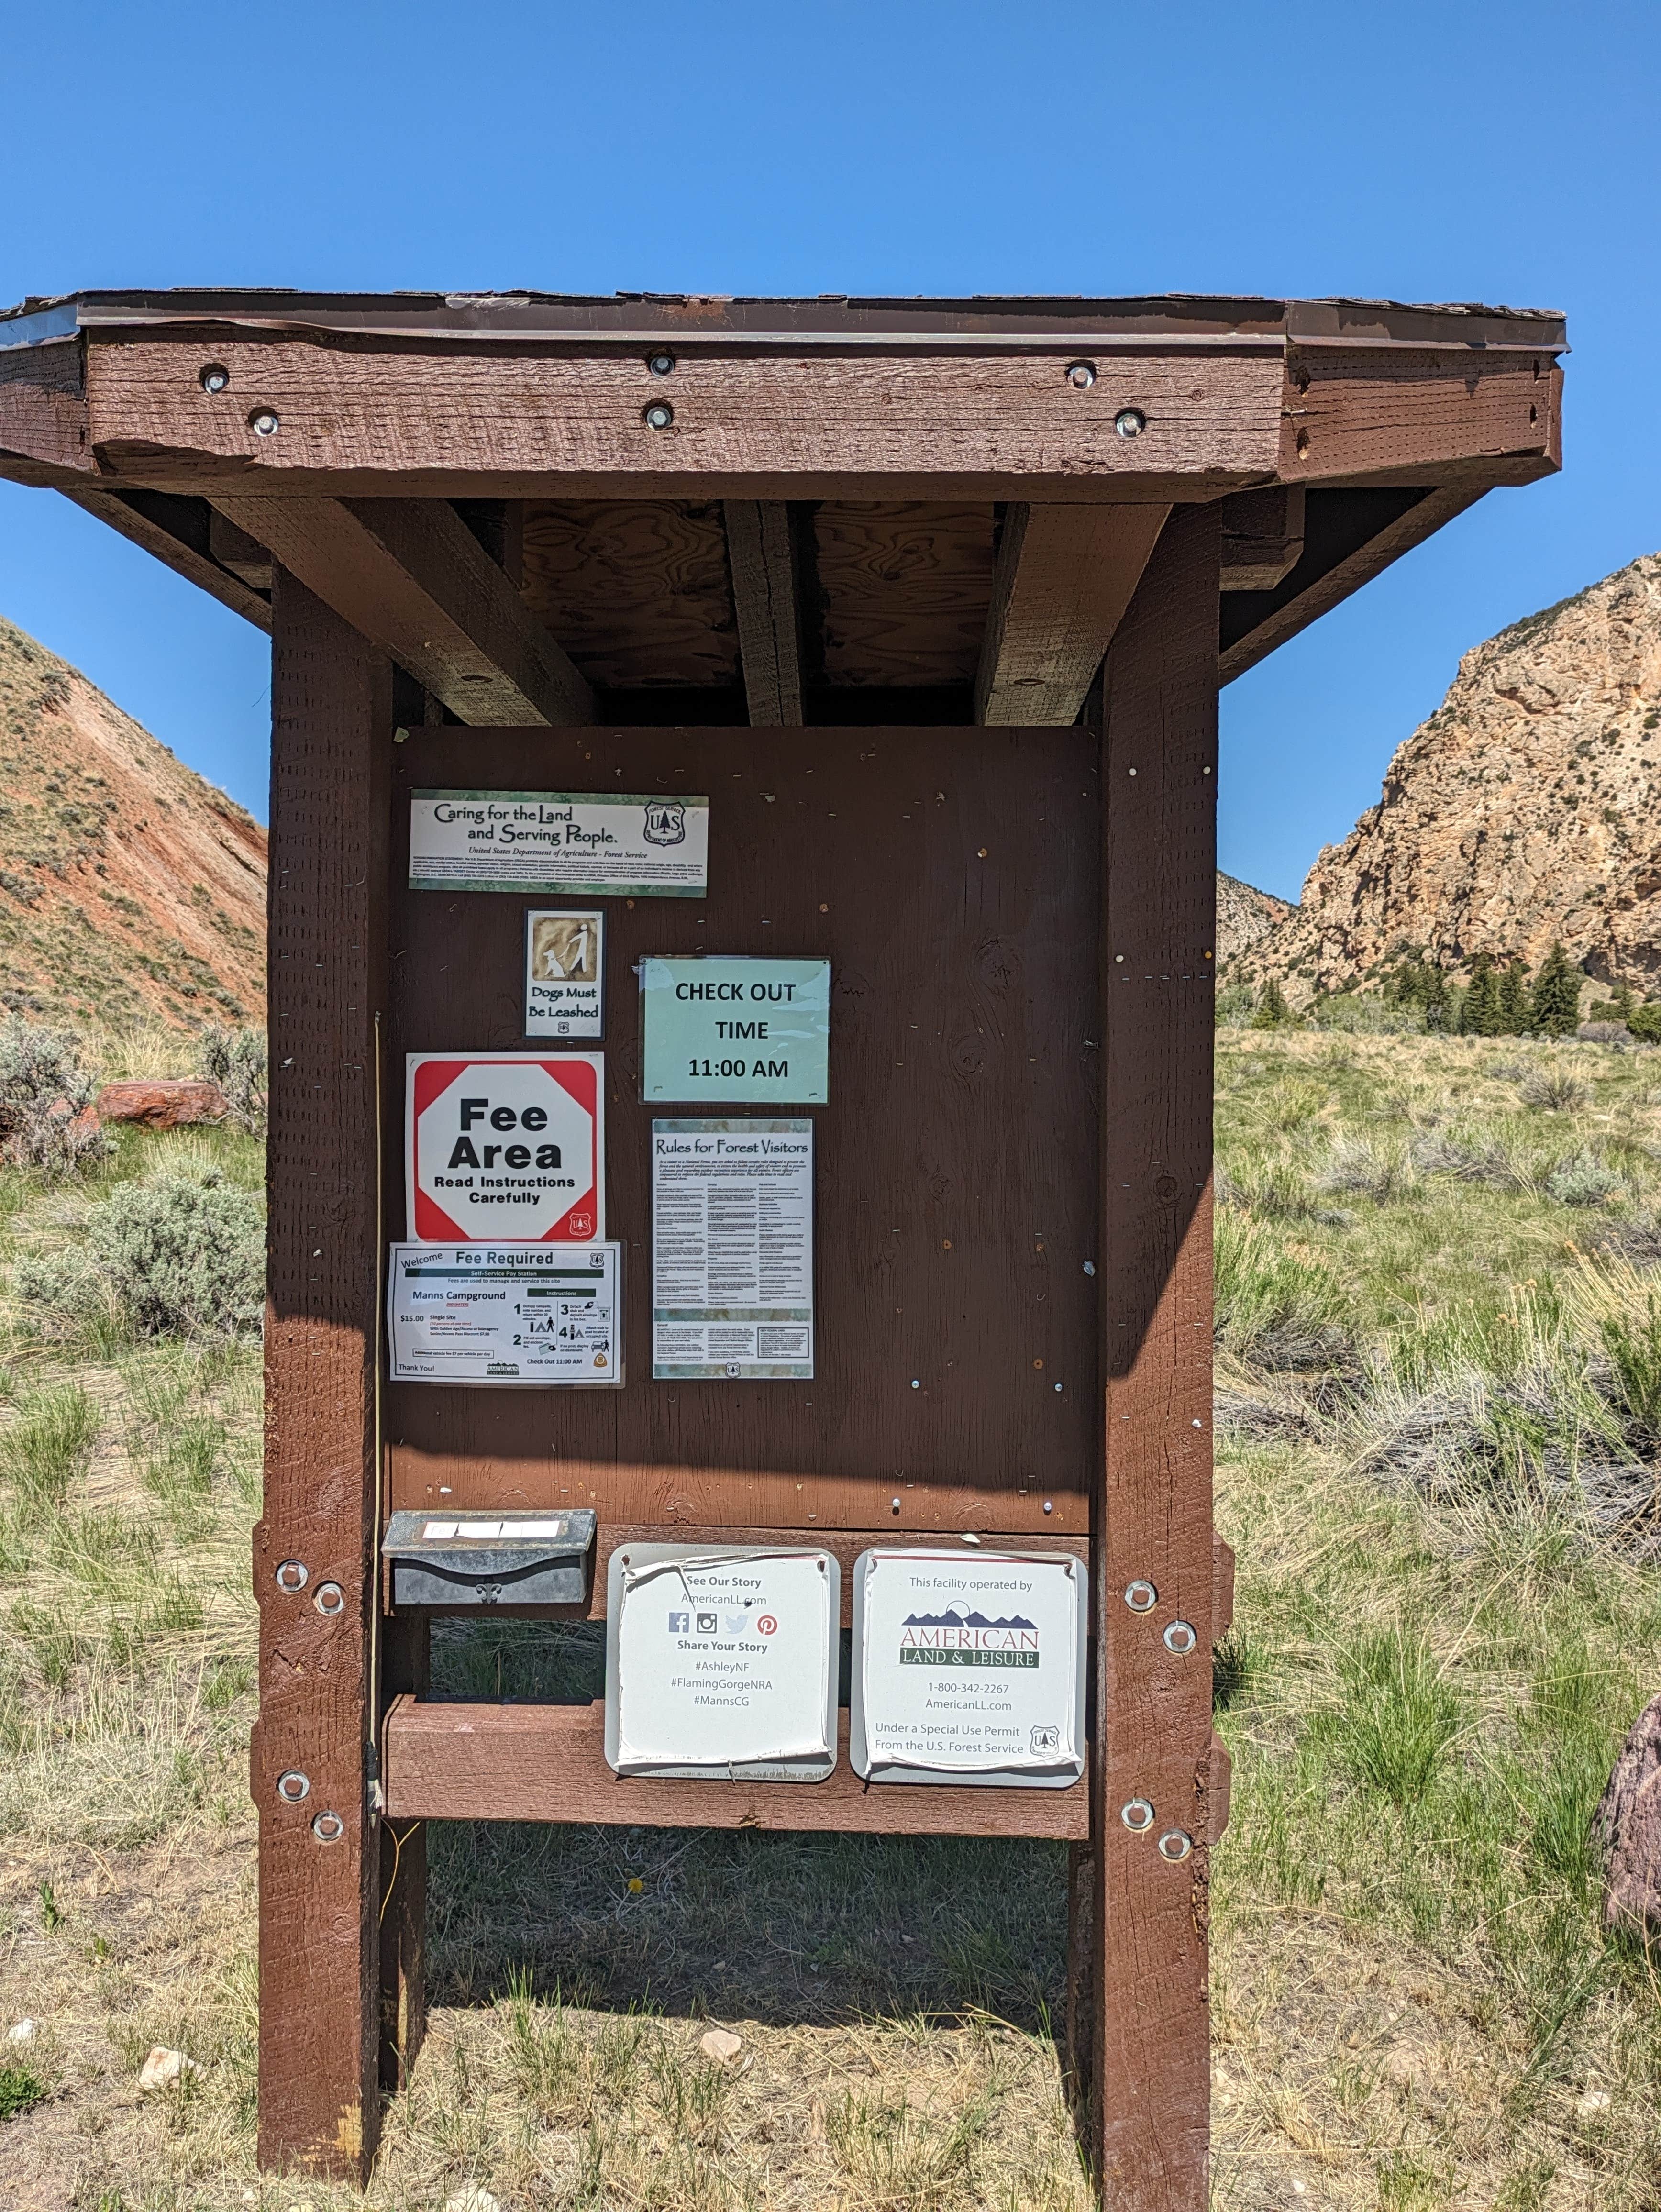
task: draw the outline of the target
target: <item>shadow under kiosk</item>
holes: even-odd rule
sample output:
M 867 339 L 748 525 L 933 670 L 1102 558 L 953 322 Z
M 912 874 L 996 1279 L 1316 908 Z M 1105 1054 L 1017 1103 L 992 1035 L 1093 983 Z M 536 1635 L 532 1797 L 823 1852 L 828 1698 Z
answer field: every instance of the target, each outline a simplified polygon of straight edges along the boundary
M 250 1781 L 259 1818 L 259 2161 L 364 2183 L 388 2094 L 421 2062 L 429 1820 L 488 1819 L 1048 1838 L 1068 1844 L 1065 2054 L 1078 2130 L 1098 2190 L 1136 2212 L 1202 2212 L 1208 2200 L 1209 1854 L 1226 1816 L 1228 1761 L 1212 1735 L 1211 1649 L 1230 1620 L 1232 1559 L 1213 1532 L 1211 1166 L 1218 691 L 1483 496 L 1560 467 L 1562 319 L 1542 310 L 1242 298 L 803 300 L 130 290 L 31 301 L 0 316 L 0 477 L 62 492 L 271 635 L 270 1256 L 264 1512 L 253 1540 L 262 1692 Z M 834 1632 L 849 1634 L 859 1558 L 871 1647 L 859 1777 L 845 1708 L 824 1709 L 819 1781 L 613 1771 L 604 1707 L 429 1698 L 427 1626 L 435 1614 L 524 1607 L 599 1622 L 618 1550 L 821 1551 L 837 1567 Z M 475 1388 L 393 1375 L 381 1355 L 386 1243 L 435 1233 L 405 1218 L 405 1057 L 507 1063 L 525 1054 L 532 914 L 593 1070 L 506 1068 L 514 1094 L 472 1087 L 421 1190 L 441 1215 L 453 1173 L 572 1175 L 552 1234 L 615 1239 L 627 1379 L 605 1389 Z M 889 1553 L 975 1546 L 1076 1559 L 1088 1685 L 1062 1786 L 1067 1723 L 1023 1705 L 1024 1780 L 898 1782 L 932 1757 L 904 1639 L 973 1628 L 945 1583 L 891 1620 Z M 688 1135 L 678 1182 L 654 1174 L 654 1118 L 788 1123 L 812 1207 L 812 1266 L 770 1300 L 666 1295 L 654 1224 L 737 1220 Z M 686 998 L 666 1065 L 696 1075 L 694 1098 L 648 1097 L 633 981 L 691 961 L 770 957 L 829 975 L 828 1082 L 798 1094 L 794 1041 L 760 999 Z M 989 1632 L 1057 1644 L 1033 1606 L 998 1600 Z M 532 864 L 510 878 L 469 841 L 499 821 Z M 597 870 L 634 809 L 640 866 Z M 411 835 L 446 802 L 417 882 Z M 550 872 L 581 837 L 585 878 Z

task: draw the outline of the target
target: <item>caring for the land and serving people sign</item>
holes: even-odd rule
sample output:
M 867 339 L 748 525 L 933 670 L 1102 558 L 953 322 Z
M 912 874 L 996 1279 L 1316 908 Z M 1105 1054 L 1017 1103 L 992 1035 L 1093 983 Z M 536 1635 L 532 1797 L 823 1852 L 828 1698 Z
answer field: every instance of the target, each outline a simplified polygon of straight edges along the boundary
M 604 1237 L 604 1060 L 600 1054 L 520 1054 L 487 1055 L 418 1054 L 407 1056 L 406 1188 L 410 1236 L 414 1242 L 445 1243 L 480 1240 L 587 1244 Z
M 702 896 L 706 890 L 709 801 L 702 796 L 450 790 L 418 790 L 411 794 L 409 884 L 411 889 L 648 896 Z

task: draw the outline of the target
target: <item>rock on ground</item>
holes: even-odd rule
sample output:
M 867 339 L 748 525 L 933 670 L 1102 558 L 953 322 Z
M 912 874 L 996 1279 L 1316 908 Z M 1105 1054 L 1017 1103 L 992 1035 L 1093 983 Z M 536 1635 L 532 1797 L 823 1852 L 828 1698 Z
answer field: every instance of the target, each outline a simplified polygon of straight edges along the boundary
M 1594 1816 L 1594 1832 L 1603 1844 L 1604 1864 L 1604 1921 L 1610 1929 L 1622 1927 L 1637 1932 L 1661 1930 L 1661 1694 L 1644 1709 L 1628 1736 Z
M 98 1094 L 94 1108 L 100 1121 L 137 1123 L 158 1130 L 221 1121 L 229 1113 L 229 1103 L 217 1084 L 205 1079 L 188 1079 L 165 1080 L 126 1080 L 106 1084 Z
M 732 2031 L 716 2027 L 707 2031 L 700 2039 L 700 2049 L 706 2057 L 717 2061 L 727 2062 L 736 2057 L 742 2047 L 742 2039 Z
M 138 2086 L 142 2092 L 150 2092 L 172 2087 L 180 2082 L 186 2075 L 198 2071 L 194 2063 L 183 2052 L 156 2045 L 151 2049 L 140 2071 Z

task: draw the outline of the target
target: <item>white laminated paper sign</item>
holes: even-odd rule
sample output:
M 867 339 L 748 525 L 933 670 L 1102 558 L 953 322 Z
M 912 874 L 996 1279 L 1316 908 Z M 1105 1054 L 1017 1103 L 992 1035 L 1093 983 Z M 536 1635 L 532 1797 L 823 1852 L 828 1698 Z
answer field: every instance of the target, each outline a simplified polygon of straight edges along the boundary
M 458 1384 L 618 1387 L 624 1380 L 622 1350 L 621 1247 L 614 1243 L 581 1248 L 475 1243 L 447 1246 L 396 1243 L 391 1249 L 388 1299 L 391 1379 Z
M 577 896 L 702 896 L 707 889 L 709 800 L 702 796 L 423 789 L 411 794 L 409 884 L 411 889 L 563 893 Z
M 812 1220 L 812 1123 L 805 1120 L 733 1119 L 653 1121 L 653 1309 L 654 1378 L 812 1379 L 813 1374 Z
M 1083 1772 L 1082 1714 L 1086 1575 L 1082 1564 L 1063 1554 L 1036 1557 L 979 1552 L 932 1553 L 895 1549 L 862 1553 L 855 1569 L 852 1756 L 856 1771 L 873 1780 L 995 1782 L 1065 1787 Z
M 516 1054 L 412 1054 L 407 1056 L 406 1138 L 406 1218 L 412 1241 L 444 1243 L 477 1240 L 581 1244 L 599 1241 L 604 1234 L 604 1055 L 529 1052 Z
M 630 1545 L 612 1554 L 608 1589 L 606 1757 L 618 1773 L 743 1776 L 755 1779 L 818 1780 L 831 1771 L 836 1760 L 837 1626 L 840 1607 L 837 1563 L 827 1552 Z
M 525 1035 L 573 1042 L 597 1041 L 604 1035 L 603 965 L 605 916 L 599 909 L 532 910 L 526 913 Z

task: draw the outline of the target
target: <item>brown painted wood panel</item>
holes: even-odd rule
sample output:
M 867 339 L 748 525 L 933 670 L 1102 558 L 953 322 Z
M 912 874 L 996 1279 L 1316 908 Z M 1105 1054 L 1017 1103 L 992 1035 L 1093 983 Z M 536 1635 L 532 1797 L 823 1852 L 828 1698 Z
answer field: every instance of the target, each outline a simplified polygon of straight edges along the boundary
M 1422 480 L 1433 481 L 1439 464 L 1514 459 L 1542 475 L 1561 466 L 1561 376 L 1549 353 L 1455 354 L 1436 349 L 1306 347 L 1290 352 L 1278 472 L 1287 482 L 1384 477 L 1402 471 L 1428 472 Z
M 639 351 L 554 348 L 406 351 L 374 341 L 237 334 L 101 338 L 88 348 L 89 433 L 108 469 L 133 482 L 234 478 L 240 493 L 286 489 L 592 497 L 835 496 L 928 496 L 927 480 L 986 478 L 989 488 L 965 497 L 1048 496 L 1034 477 L 1092 487 L 1098 496 L 1171 498 L 1168 481 L 1220 489 L 1274 473 L 1279 445 L 1283 362 L 1275 351 L 1100 353 L 1097 382 L 1081 390 L 1068 381 L 1071 350 L 975 356 L 683 350 L 672 377 L 654 378 Z M 1135 440 L 1116 434 L 1115 415 L 1129 406 L 1144 412 L 1148 428 Z M 227 391 L 205 393 L 198 372 L 208 358 L 230 369 Z M 659 431 L 644 422 L 647 406 L 666 399 L 675 410 L 672 427 Z M 279 429 L 262 437 L 249 421 L 260 410 L 276 414 Z M 887 488 L 893 477 L 926 480 L 918 492 Z
M 866 1784 L 848 1765 L 848 1714 L 839 1714 L 840 1764 L 822 1784 L 772 1784 L 616 1776 L 604 1759 L 604 1707 L 434 1702 L 399 1698 L 386 1717 L 386 1771 L 389 1819 L 478 1819 L 910 1835 L 1023 1836 L 1072 1840 L 1088 1833 L 1089 1799 L 1085 1782 L 1063 1791 L 944 1785 Z
M 1098 819 L 1095 743 L 1082 731 L 922 730 L 416 731 L 396 750 L 394 841 L 405 837 L 411 787 L 675 791 L 712 795 L 709 898 L 608 901 L 608 1232 L 626 1243 L 627 1387 L 616 1393 L 392 1386 L 386 1401 L 394 1505 L 594 1505 L 605 1522 L 1084 1534 L 1098 1446 L 1096 1153 Z M 813 1383 L 651 1381 L 648 1109 L 640 1103 L 636 963 L 647 952 L 823 954 L 834 967 L 830 1105 L 816 1109 L 818 1378 Z M 405 1052 L 520 1046 L 524 911 L 538 899 L 487 893 L 394 894 L 390 1087 L 397 1091 Z M 389 1110 L 388 1234 L 402 1230 L 401 1125 Z
M 740 642 L 741 663 L 750 722 L 756 726 L 800 727 L 804 722 L 800 662 L 800 606 L 789 507 L 782 502 L 728 501 L 724 503 L 729 570 Z
M 377 1021 L 386 989 L 390 664 L 281 569 L 275 579 L 269 961 L 271 1055 L 265 1505 L 253 1540 L 254 1583 L 260 1609 L 260 1707 L 251 1781 L 259 1817 L 259 2154 L 262 2164 L 362 2179 L 378 2135 L 379 1838 L 365 1801 L 378 1602 L 371 1566 L 377 1489 L 374 1431 L 380 1261 L 375 1184 Z M 332 1614 L 315 1602 L 329 1583 L 345 1597 Z M 304 1570 L 301 1587 L 278 1583 L 285 1561 Z M 299 1776 L 293 1802 L 277 1787 L 283 1774 Z
M 1218 1592 L 1211 1521 L 1211 1165 L 1219 520 L 1214 510 L 1181 510 L 1167 524 L 1109 653 L 1104 685 L 1102 985 L 1104 1046 L 1102 1164 L 1105 1449 L 1098 1540 L 1096 1881 L 1086 1948 L 1096 1980 L 1091 2149 L 1105 2201 L 1156 2212 L 1202 2212 L 1207 2200 L 1209 2036 L 1207 1990 L 1210 1815 L 1212 1619 Z M 1123 1593 L 1137 1578 L 1158 1591 L 1152 1611 L 1133 1613 Z M 1140 1797 L 1155 1808 L 1146 1833 L 1126 1826 L 1121 1808 Z M 1194 1649 L 1169 1650 L 1163 1632 L 1179 1619 L 1193 1626 Z M 1167 1863 L 1158 1839 L 1179 1832 L 1192 1839 L 1189 1856 Z
M 739 680 L 739 647 L 721 506 L 713 501 L 679 502 L 627 500 L 575 504 L 541 499 L 524 503 L 522 590 L 529 608 L 571 655 L 590 683 L 600 687 L 728 686 Z

